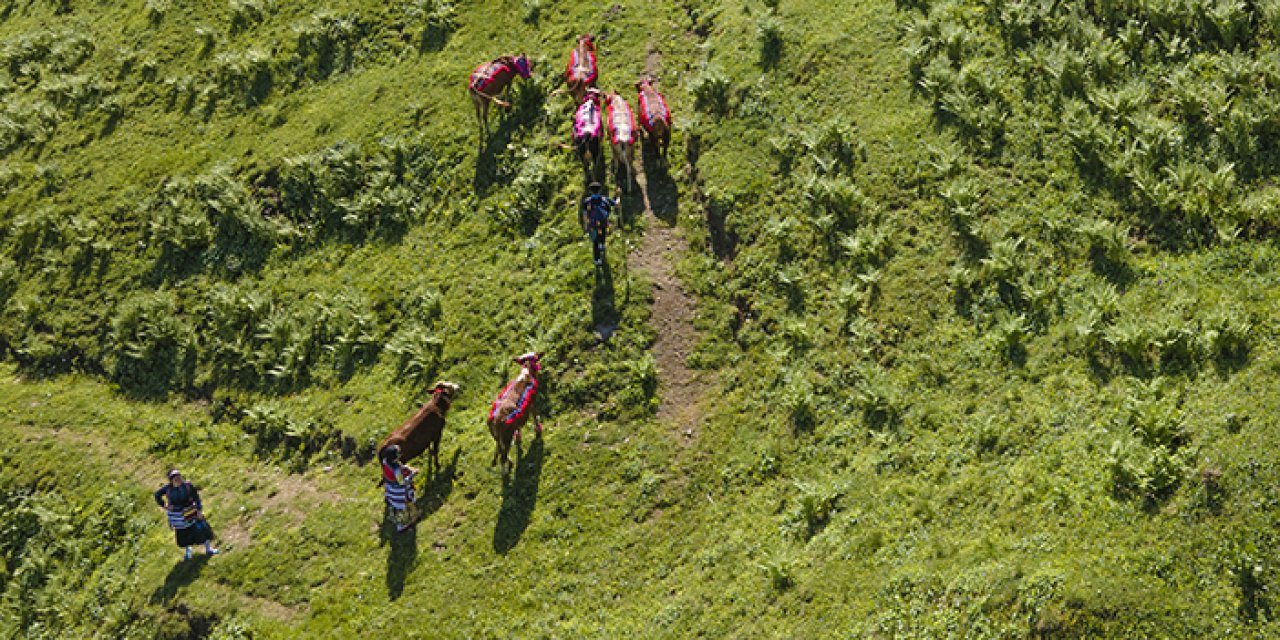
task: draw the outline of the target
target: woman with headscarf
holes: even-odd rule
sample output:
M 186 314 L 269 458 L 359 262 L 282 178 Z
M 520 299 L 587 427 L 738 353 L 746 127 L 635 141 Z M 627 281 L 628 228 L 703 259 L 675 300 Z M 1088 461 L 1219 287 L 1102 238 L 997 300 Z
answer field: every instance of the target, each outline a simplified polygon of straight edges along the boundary
M 171 469 L 168 473 L 168 482 L 154 493 L 156 503 L 166 510 L 169 526 L 174 530 L 177 546 L 184 548 L 184 560 L 191 558 L 191 545 L 203 543 L 207 555 L 218 554 L 218 549 L 211 546 L 213 533 L 203 514 L 201 499 L 195 486 L 183 478 L 179 470 Z

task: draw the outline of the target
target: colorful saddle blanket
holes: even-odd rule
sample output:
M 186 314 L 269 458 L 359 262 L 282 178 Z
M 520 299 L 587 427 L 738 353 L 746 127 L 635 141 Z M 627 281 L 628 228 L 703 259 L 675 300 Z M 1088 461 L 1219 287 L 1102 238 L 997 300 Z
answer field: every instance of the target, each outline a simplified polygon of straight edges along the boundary
M 525 416 L 532 405 L 538 384 L 536 377 L 523 389 L 513 409 L 506 416 L 499 416 L 500 408 L 503 403 L 514 390 L 520 378 L 518 378 L 511 382 L 497 398 L 494 402 L 489 417 L 490 421 L 498 420 L 505 424 L 510 425 Z
M 602 120 L 599 106 L 594 99 L 586 99 L 579 107 L 575 114 L 573 136 L 575 140 L 590 138 L 599 138 L 602 134 Z
M 620 96 L 616 96 L 609 101 L 607 112 L 610 139 L 613 144 L 630 144 L 634 142 L 635 132 L 635 124 L 633 115 L 627 102 Z
M 490 86 L 503 71 L 515 73 L 515 70 L 510 68 L 505 62 L 499 61 L 480 64 L 473 72 L 470 77 L 469 84 L 469 88 L 473 91 L 481 93 L 486 93 Z
M 654 122 L 660 120 L 666 123 L 669 129 L 671 123 L 670 113 L 663 97 L 656 92 L 651 93 L 654 99 L 650 101 L 648 92 L 642 91 L 639 94 L 639 106 L 641 125 L 648 131 L 652 130 Z
M 588 86 L 594 84 L 598 76 L 598 69 L 594 51 L 589 50 L 583 55 L 577 47 L 572 50 L 565 76 L 570 81 L 576 81 Z

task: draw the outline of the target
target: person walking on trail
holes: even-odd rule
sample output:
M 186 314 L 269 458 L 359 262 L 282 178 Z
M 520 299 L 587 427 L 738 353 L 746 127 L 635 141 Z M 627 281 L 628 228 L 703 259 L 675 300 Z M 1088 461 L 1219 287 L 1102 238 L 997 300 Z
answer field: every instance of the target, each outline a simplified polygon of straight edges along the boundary
M 154 493 L 154 499 L 158 505 L 166 510 L 169 525 L 175 532 L 176 544 L 184 549 L 184 560 L 191 558 L 191 545 L 203 543 L 207 556 L 219 553 L 218 549 L 211 546 L 213 533 L 203 513 L 202 502 L 196 487 L 184 479 L 179 470 L 171 469 L 167 475 L 169 481 Z
M 594 262 L 597 267 L 603 267 L 605 256 L 605 244 L 608 227 L 608 219 L 612 210 L 617 204 L 617 200 L 600 194 L 602 188 L 600 182 L 591 182 L 588 188 L 589 193 L 583 201 L 582 214 L 582 223 L 589 236 L 592 243 Z
M 418 471 L 400 461 L 401 449 L 399 445 L 392 445 L 383 450 L 382 469 L 384 488 L 384 495 L 387 506 L 391 509 L 392 521 L 396 523 L 396 531 L 401 533 L 414 525 L 410 509 L 415 503 L 413 480 Z

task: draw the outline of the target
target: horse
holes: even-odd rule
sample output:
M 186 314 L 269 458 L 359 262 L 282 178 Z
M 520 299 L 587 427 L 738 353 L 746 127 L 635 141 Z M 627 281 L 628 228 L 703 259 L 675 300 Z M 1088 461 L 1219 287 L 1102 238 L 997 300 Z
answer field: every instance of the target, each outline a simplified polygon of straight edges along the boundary
M 601 150 L 601 140 L 603 136 L 603 123 L 600 106 L 601 96 L 599 91 L 593 88 L 587 91 L 575 114 L 573 129 L 573 138 L 574 148 L 582 165 L 587 183 L 596 180 L 601 172 L 603 161 Z
M 642 79 L 635 84 L 638 92 L 640 122 L 643 130 L 646 145 L 656 145 L 656 154 L 661 164 L 665 166 L 670 139 L 672 124 L 670 113 L 663 97 L 653 86 L 649 79 Z
M 487 114 L 491 102 L 507 108 L 511 107 L 511 103 L 497 96 L 506 94 L 509 85 L 517 75 L 525 79 L 531 78 L 531 66 L 527 57 L 523 54 L 516 56 L 502 56 L 490 62 L 479 65 L 470 76 L 468 84 L 468 92 L 471 96 L 481 130 L 482 139 L 488 135 Z
M 541 368 L 539 361 L 544 354 L 540 352 L 531 352 L 516 357 L 512 360 L 521 366 L 521 373 L 508 384 L 495 400 L 487 419 L 488 428 L 495 441 L 495 451 L 490 466 L 497 464 L 501 459 L 504 479 L 509 473 L 511 465 L 508 455 L 512 439 L 519 441 L 520 431 L 531 415 L 534 421 L 537 437 L 541 436 L 542 426 L 536 411 L 536 394 L 538 387 L 537 374 Z
M 622 168 L 625 174 L 627 192 L 630 193 L 633 180 L 632 175 L 632 153 L 636 131 L 634 118 L 631 109 L 625 99 L 616 92 L 610 92 L 606 98 L 608 130 L 612 152 L 613 165 L 615 177 L 618 169 Z
M 564 75 L 567 88 L 573 97 L 575 103 L 580 103 L 589 88 L 595 87 L 598 74 L 594 41 L 592 36 L 585 34 L 579 37 L 577 45 L 571 52 L 569 61 Z
M 459 388 L 456 384 L 442 380 L 434 386 L 431 399 L 415 414 L 385 438 L 378 446 L 378 456 L 380 460 L 386 448 L 392 445 L 399 445 L 401 449 L 400 460 L 405 463 L 425 452 L 429 452 L 429 469 L 440 470 L 438 454 L 441 437 L 447 414 L 454 396 Z

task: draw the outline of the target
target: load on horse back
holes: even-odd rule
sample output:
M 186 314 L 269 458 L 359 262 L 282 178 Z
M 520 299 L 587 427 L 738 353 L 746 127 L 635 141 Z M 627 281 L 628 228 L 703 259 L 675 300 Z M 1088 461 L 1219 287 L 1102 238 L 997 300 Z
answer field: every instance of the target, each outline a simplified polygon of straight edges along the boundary
M 606 99 L 607 108 L 606 113 L 615 177 L 618 169 L 622 169 L 625 176 L 626 191 L 630 193 L 633 180 L 632 173 L 632 156 L 636 130 L 634 117 L 631 108 L 625 99 L 616 92 L 610 92 Z
M 585 34 L 579 36 L 577 45 L 571 52 L 569 61 L 565 73 L 565 79 L 566 85 L 576 104 L 581 102 L 588 89 L 595 87 L 598 76 L 598 70 L 594 40 L 591 35 Z
M 638 94 L 640 123 L 644 133 L 646 147 L 653 144 L 658 159 L 662 165 L 666 166 L 667 152 L 669 146 L 672 124 L 670 112 L 662 95 L 653 87 L 651 79 L 645 78 L 636 83 Z
M 509 474 L 511 466 L 508 454 L 513 440 L 519 441 L 520 431 L 532 415 L 534 421 L 536 433 L 540 438 L 542 430 L 541 422 L 536 412 L 536 394 L 538 387 L 537 374 L 541 368 L 539 361 L 544 354 L 540 352 L 531 352 L 513 358 L 513 361 L 521 366 L 520 374 L 507 385 L 494 401 L 486 422 L 495 441 L 495 450 L 491 465 L 502 462 L 502 470 L 504 478 Z
M 575 113 L 573 129 L 573 138 L 574 148 L 583 167 L 586 182 L 597 180 L 603 167 L 603 157 L 601 151 L 601 142 L 604 127 L 601 111 L 601 93 L 593 88 L 587 91 Z
M 468 84 L 468 92 L 472 99 L 481 131 L 482 139 L 488 135 L 487 116 L 490 102 L 508 109 L 511 105 L 509 101 L 498 96 L 505 96 L 510 84 L 516 76 L 526 79 L 531 78 L 531 66 L 526 56 L 522 54 L 517 56 L 502 56 L 490 62 L 479 65 L 470 76 Z

